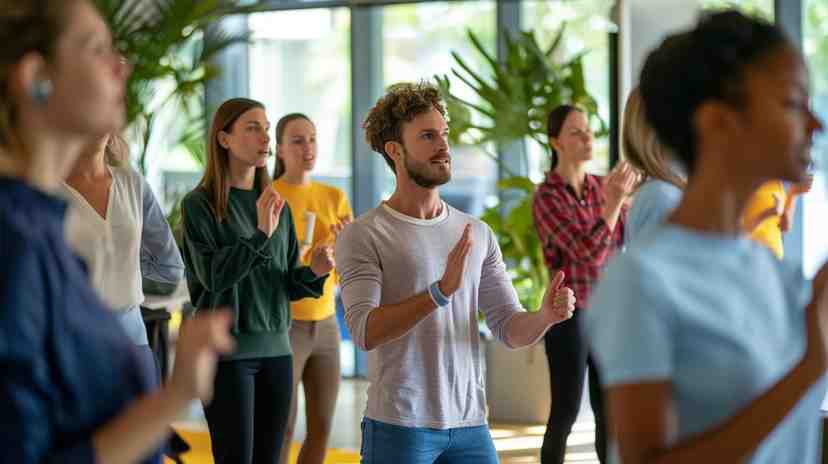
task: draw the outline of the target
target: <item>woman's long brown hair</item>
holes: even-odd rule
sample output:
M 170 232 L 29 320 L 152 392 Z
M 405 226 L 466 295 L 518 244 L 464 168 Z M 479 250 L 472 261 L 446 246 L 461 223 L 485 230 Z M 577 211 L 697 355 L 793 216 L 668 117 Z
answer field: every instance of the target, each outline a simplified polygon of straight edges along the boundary
M 232 132 L 232 127 L 239 117 L 251 109 L 257 108 L 266 109 L 263 104 L 255 100 L 244 98 L 235 98 L 226 101 L 217 109 L 212 121 L 207 142 L 208 157 L 206 170 L 197 188 L 204 189 L 207 193 L 214 213 L 219 222 L 225 220 L 227 216 L 230 189 L 229 166 L 229 151 L 218 143 L 218 136 L 221 131 Z M 266 167 L 256 167 L 255 181 L 261 189 L 267 188 L 272 183 Z
M 313 125 L 313 121 L 307 116 L 301 113 L 289 113 L 278 120 L 276 127 L 275 134 L 277 147 L 283 143 L 284 133 L 289 123 L 295 120 L 303 119 Z M 276 161 L 273 172 L 273 179 L 277 179 L 284 175 L 286 168 L 284 162 L 277 148 Z

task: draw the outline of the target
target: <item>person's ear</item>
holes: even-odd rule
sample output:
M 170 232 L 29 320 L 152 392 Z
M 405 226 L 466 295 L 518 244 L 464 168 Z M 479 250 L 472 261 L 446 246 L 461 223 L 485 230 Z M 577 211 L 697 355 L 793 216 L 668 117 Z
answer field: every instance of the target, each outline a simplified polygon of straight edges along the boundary
M 696 111 L 693 117 L 693 123 L 696 129 L 697 137 L 718 143 L 724 143 L 744 128 L 744 115 L 731 105 L 721 101 L 710 100 L 701 104 Z
M 559 140 L 557 137 L 553 137 L 551 136 L 548 138 L 550 147 L 556 151 L 556 152 L 560 153 L 561 151 Z
M 385 143 L 384 148 L 387 155 L 394 161 L 395 165 L 399 165 L 400 159 L 403 153 L 404 153 L 404 149 L 400 143 L 395 141 L 389 141 Z
M 229 149 L 229 135 L 228 133 L 224 131 L 220 131 L 217 135 L 217 141 L 221 147 L 225 149 Z
M 45 105 L 52 93 L 53 85 L 47 69 L 47 63 L 40 53 L 34 52 L 30 52 L 23 56 L 13 68 L 10 74 L 10 88 L 13 98 L 19 102 L 26 101 L 39 105 Z

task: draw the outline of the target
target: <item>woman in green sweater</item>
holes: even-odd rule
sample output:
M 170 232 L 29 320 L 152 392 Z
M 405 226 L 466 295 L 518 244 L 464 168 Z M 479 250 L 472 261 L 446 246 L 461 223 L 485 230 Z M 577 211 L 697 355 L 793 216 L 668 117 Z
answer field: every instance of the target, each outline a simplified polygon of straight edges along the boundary
M 321 295 L 326 277 L 334 265 L 331 247 L 321 247 L 314 251 L 310 266 L 299 266 L 299 248 L 288 207 L 273 188 L 266 170 L 266 161 L 269 155 L 269 124 L 263 104 L 253 100 L 238 98 L 223 102 L 214 116 L 208 139 L 208 165 L 200 184 L 183 199 L 184 237 L 183 255 L 191 300 L 197 310 L 228 306 L 234 313 L 232 334 L 236 337 L 237 349 L 233 355 L 222 359 L 216 372 L 214 401 L 205 407 L 215 462 L 241 464 L 276 462 L 280 453 L 291 401 L 292 381 L 292 359 L 288 330 L 290 323 L 290 301 Z

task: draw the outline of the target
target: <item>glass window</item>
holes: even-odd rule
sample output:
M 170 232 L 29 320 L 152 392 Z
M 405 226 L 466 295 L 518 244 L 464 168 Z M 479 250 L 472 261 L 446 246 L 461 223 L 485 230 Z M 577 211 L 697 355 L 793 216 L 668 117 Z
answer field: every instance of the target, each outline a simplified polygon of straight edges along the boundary
M 351 176 L 352 169 L 351 142 L 350 12 L 349 8 L 332 8 L 279 11 L 253 14 L 249 16 L 249 25 L 254 42 L 249 48 L 251 97 L 265 103 L 274 130 L 271 134 L 275 145 L 275 124 L 285 114 L 297 112 L 304 113 L 314 121 L 317 130 L 318 158 L 313 178 L 318 181 L 335 186 L 346 192 L 353 203 Z M 355 375 L 355 349 L 346 331 L 342 331 L 341 370 L 343 376 L 348 377 Z M 337 316 L 342 316 L 341 304 L 338 299 Z M 340 327 L 345 327 L 344 321 L 340 320 Z
M 484 59 L 474 48 L 467 36 L 467 29 L 472 30 L 490 53 L 494 54 L 496 49 L 496 6 L 493 0 L 462 2 L 434 2 L 388 6 L 383 8 L 383 41 L 384 51 L 383 62 L 384 86 L 403 81 L 431 80 L 435 75 L 451 75 L 451 69 L 457 67 L 451 53 L 456 51 L 474 70 L 487 69 L 484 65 Z M 452 147 L 453 175 L 452 181 L 441 189 L 441 196 L 450 204 L 473 215 L 481 215 L 486 200 L 494 195 L 497 176 L 497 167 L 495 162 L 486 156 L 480 147 L 461 145 Z M 452 78 L 452 92 L 461 97 L 475 103 L 480 101 L 475 92 L 458 80 Z M 388 177 L 387 188 L 383 196 L 389 196 L 395 187 L 391 170 L 383 170 Z
M 702 7 L 707 9 L 718 8 L 734 7 L 751 14 L 758 14 L 768 19 L 772 19 L 774 16 L 774 0 L 701 0 Z
M 585 78 L 588 91 L 597 101 L 600 115 L 605 122 L 609 123 L 610 76 L 609 51 L 609 33 L 616 31 L 616 25 L 610 21 L 610 12 L 615 2 L 611 0 L 583 0 L 576 2 L 559 0 L 549 1 L 527 0 L 522 3 L 522 29 L 533 30 L 541 46 L 546 47 L 550 45 L 556 33 L 565 22 L 566 28 L 561 49 L 563 54 L 557 59 L 564 60 L 584 51 L 588 52 L 583 61 Z M 548 169 L 548 152 L 536 142 L 529 140 L 528 144 L 530 176 L 536 181 L 542 180 L 543 173 Z M 594 139 L 594 158 L 587 168 L 591 173 L 606 173 L 609 165 L 609 141 L 608 134 Z
M 351 128 L 350 41 L 350 11 L 346 8 L 331 8 L 268 12 L 249 15 L 249 25 L 254 41 L 249 50 L 250 64 L 250 93 L 252 98 L 262 101 L 266 105 L 273 127 L 280 117 L 288 113 L 299 112 L 308 115 L 316 124 L 318 144 L 318 159 L 314 175 L 315 179 L 338 187 L 351 195 Z
M 807 276 L 812 276 L 828 256 L 828 134 L 824 132 L 816 137 L 812 152 L 818 168 L 812 192 L 804 197 L 804 227 L 803 260 L 804 270 Z M 803 49 L 810 68 L 812 103 L 815 110 L 824 124 L 828 121 L 828 61 L 828 0 L 804 0 L 803 5 Z

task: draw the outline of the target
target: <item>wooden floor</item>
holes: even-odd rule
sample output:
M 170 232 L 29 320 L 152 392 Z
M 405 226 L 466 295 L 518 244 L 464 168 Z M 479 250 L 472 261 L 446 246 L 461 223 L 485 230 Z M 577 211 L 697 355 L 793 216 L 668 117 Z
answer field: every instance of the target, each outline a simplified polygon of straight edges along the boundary
M 360 423 L 365 406 L 367 382 L 348 380 L 342 383 L 334 419 L 334 428 L 330 444 L 331 448 L 326 464 L 338 463 L 359 463 L 360 431 Z M 539 463 L 539 452 L 546 424 L 517 425 L 513 424 L 491 424 L 491 433 L 502 464 L 526 464 Z M 185 456 L 185 464 L 212 464 L 209 448 L 209 438 L 200 404 L 194 403 L 188 416 L 177 423 L 176 427 L 193 447 L 193 451 Z M 598 464 L 597 457 L 594 450 L 594 424 L 586 400 L 581 414 L 569 438 L 566 462 L 573 464 Z M 306 431 L 304 421 L 300 413 L 297 428 L 296 441 L 301 442 Z M 300 412 L 303 408 L 304 399 L 300 393 Z M 293 456 L 299 445 L 294 444 Z

